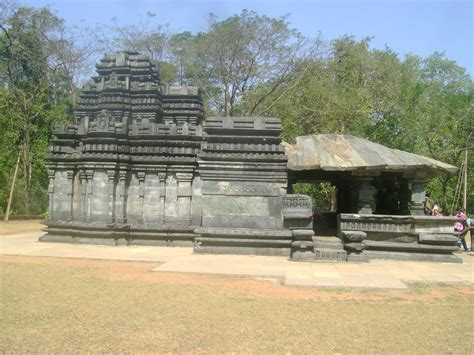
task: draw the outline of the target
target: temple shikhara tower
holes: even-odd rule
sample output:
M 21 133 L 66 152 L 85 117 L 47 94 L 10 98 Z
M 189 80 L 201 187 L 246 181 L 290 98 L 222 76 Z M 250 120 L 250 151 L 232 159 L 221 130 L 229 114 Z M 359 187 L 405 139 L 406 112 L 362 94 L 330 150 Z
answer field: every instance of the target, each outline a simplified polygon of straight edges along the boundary
M 284 209 L 281 202 L 287 188 L 286 166 L 287 160 L 280 142 L 281 123 L 277 118 L 242 118 L 220 117 L 203 119 L 203 103 L 196 87 L 161 86 L 156 65 L 143 56 L 133 52 L 124 52 L 104 57 L 97 66 L 97 75 L 85 85 L 74 112 L 74 123 L 57 127 L 48 162 L 50 183 L 49 190 L 50 198 L 47 234 L 42 239 L 46 241 L 67 241 L 81 243 L 137 244 L 193 246 L 197 252 L 209 252 L 242 251 L 267 254 L 291 255 L 292 231 L 284 227 Z M 309 228 L 307 240 L 311 240 L 311 211 L 309 198 L 296 196 L 292 206 L 297 210 L 301 199 L 305 227 Z
M 456 239 L 452 232 L 453 218 L 437 218 L 422 215 L 423 181 L 434 174 L 454 172 L 456 168 L 434 160 L 395 150 L 349 136 L 341 137 L 334 135 L 299 137 L 295 145 L 282 144 L 280 119 L 264 117 L 205 117 L 202 100 L 197 87 L 161 86 L 156 64 L 136 52 L 127 51 L 105 56 L 97 65 L 97 74 L 84 86 L 75 108 L 73 122 L 56 128 L 47 163 L 49 176 L 49 214 L 41 241 L 132 245 L 191 246 L 196 253 L 232 253 L 287 256 L 297 260 L 366 261 L 371 258 L 386 258 L 459 262 L 454 254 Z M 337 188 L 337 210 L 327 214 L 315 213 L 309 196 L 290 193 L 292 183 L 328 181 Z

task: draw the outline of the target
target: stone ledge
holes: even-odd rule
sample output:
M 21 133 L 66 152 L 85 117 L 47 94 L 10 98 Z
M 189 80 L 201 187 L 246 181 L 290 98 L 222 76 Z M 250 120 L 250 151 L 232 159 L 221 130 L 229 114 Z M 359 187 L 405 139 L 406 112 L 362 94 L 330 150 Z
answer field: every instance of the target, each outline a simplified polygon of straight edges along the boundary
M 462 259 L 455 255 L 449 254 L 433 254 L 421 253 L 399 252 L 378 251 L 374 250 L 367 250 L 363 252 L 370 260 L 375 259 L 392 259 L 396 260 L 417 261 L 439 262 L 456 263 L 463 263 Z
M 365 247 L 366 250 L 384 250 L 398 252 L 398 251 L 405 252 L 434 253 L 445 254 L 449 254 L 458 250 L 457 246 L 432 245 L 413 243 L 382 242 L 368 240 L 364 240 L 362 243 Z
M 242 237 L 244 238 L 251 237 L 282 238 L 287 239 L 292 239 L 292 231 L 285 229 L 264 229 L 242 228 L 234 228 L 212 227 L 198 227 L 194 229 L 194 233 L 198 235 L 205 236 L 219 236 Z
M 335 237 L 313 237 L 313 239 L 314 247 L 318 249 L 331 250 L 343 250 L 344 246 L 342 242 L 339 238 Z
M 290 248 L 280 248 L 260 247 L 226 246 L 203 246 L 197 245 L 193 248 L 194 253 L 205 254 L 226 254 L 249 255 L 276 256 L 285 256 L 289 257 L 291 253 Z
M 456 236 L 447 234 L 420 234 L 418 237 L 418 242 L 424 244 L 446 245 L 456 245 L 459 239 Z

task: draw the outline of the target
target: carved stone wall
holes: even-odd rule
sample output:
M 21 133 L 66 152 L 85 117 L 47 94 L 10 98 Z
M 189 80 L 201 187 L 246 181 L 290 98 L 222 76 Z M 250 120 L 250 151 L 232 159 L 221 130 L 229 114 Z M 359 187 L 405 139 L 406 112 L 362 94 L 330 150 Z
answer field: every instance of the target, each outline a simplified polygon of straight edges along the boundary
M 136 238 L 146 238 L 148 232 L 133 233 L 124 232 L 123 228 L 137 228 L 142 231 L 151 230 L 155 232 L 174 230 L 178 233 L 190 235 L 189 226 L 200 224 L 200 191 L 200 181 L 195 172 L 197 167 L 196 156 L 201 151 L 203 110 L 202 100 L 197 89 L 193 87 L 161 86 L 156 64 L 135 52 L 122 52 L 104 56 L 97 66 L 97 74 L 84 87 L 75 107 L 73 123 L 56 127 L 54 131 L 56 137 L 53 141 L 47 158 L 50 178 L 49 190 L 50 198 L 48 225 L 49 235 L 76 241 L 87 241 L 87 235 L 102 236 L 113 240 L 115 236 L 128 234 L 128 243 L 139 242 Z M 91 228 L 96 230 L 95 234 L 79 232 Z M 169 243 L 168 232 L 164 232 L 164 243 Z M 110 228 L 122 228 L 119 233 Z
M 450 217 L 411 216 L 369 215 L 339 214 L 338 219 L 338 230 L 339 236 L 344 242 L 344 247 L 349 254 L 348 261 L 366 261 L 370 259 L 393 259 L 450 262 L 463 262 L 460 258 L 452 254 L 459 249 L 456 244 L 457 240 L 453 233 L 453 224 L 458 219 Z
M 74 122 L 55 128 L 55 137 L 47 158 L 50 171 L 50 205 L 47 234 L 42 240 L 121 244 L 194 245 L 197 228 L 249 229 L 243 233 L 238 232 L 239 238 L 248 239 L 239 248 L 247 253 L 258 249 L 258 253 L 290 255 L 292 234 L 283 224 L 282 199 L 287 187 L 286 157 L 280 144 L 281 122 L 274 118 L 213 117 L 203 120 L 203 103 L 196 87 L 161 86 L 156 64 L 135 52 L 124 52 L 104 56 L 97 66 L 97 74 L 84 87 L 74 111 Z M 230 233 L 227 242 L 237 234 Z
M 270 255 L 291 255 L 291 233 L 283 226 L 282 195 L 286 194 L 287 179 L 286 170 L 286 157 L 280 143 L 281 122 L 275 118 L 211 117 L 203 121 L 203 141 L 200 152 L 197 156 L 198 164 L 198 172 L 202 180 L 201 192 L 202 196 L 202 227 L 197 229 L 195 252 L 263 254 Z

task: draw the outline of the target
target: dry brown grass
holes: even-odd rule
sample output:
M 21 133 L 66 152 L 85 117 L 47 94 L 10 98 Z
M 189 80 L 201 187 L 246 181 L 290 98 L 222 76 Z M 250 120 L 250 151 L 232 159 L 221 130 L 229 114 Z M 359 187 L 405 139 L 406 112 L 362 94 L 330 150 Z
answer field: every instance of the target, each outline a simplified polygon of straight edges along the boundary
M 230 277 L 155 273 L 148 272 L 157 264 L 148 263 L 19 257 L 1 257 L 1 320 L 0 351 L 13 353 L 142 352 L 230 352 L 353 353 L 438 353 L 442 352 L 469 353 L 473 348 L 473 289 L 467 286 L 441 285 L 412 285 L 409 291 L 385 292 L 292 288 L 269 282 Z
M 0 220 L 0 236 L 5 235 L 28 232 L 39 231 L 46 226 L 40 224 L 41 220 L 11 220 L 6 223 Z

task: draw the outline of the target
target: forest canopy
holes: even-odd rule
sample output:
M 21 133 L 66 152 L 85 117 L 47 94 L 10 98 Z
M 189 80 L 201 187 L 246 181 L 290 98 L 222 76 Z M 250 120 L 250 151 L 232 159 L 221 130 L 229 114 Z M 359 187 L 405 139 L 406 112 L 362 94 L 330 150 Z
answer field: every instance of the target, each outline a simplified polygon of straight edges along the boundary
M 103 53 L 124 50 L 136 50 L 158 62 L 162 84 L 197 85 L 206 105 L 206 115 L 251 116 L 270 116 L 280 118 L 283 124 L 283 138 L 291 143 L 296 136 L 317 133 L 350 133 L 395 148 L 430 157 L 462 168 L 465 151 L 469 151 L 468 170 L 474 167 L 472 149 L 474 115 L 472 78 L 465 70 L 440 52 L 424 57 L 393 52 L 389 47 L 382 49 L 372 49 L 370 37 L 360 39 L 347 35 L 331 40 L 304 37 L 289 21 L 289 17 L 272 18 L 247 10 L 223 20 L 210 13 L 207 30 L 197 33 L 187 31 L 175 32 L 166 23 L 154 27 L 149 20 L 137 25 L 123 26 L 113 19 L 94 28 L 69 26 L 50 8 L 32 8 L 5 3 L 1 6 L 0 23 L 0 213 L 5 213 L 12 184 L 15 179 L 12 214 L 37 215 L 47 212 L 48 180 L 45 158 L 52 135 L 53 125 L 70 121 L 73 104 L 83 81 L 93 74 L 93 64 Z M 432 192 L 432 199 L 439 201 L 446 212 L 460 205 L 458 176 L 444 175 L 427 181 L 426 188 Z M 327 186 L 306 186 L 303 191 L 321 197 L 317 207 L 327 208 Z M 468 176 L 468 210 L 474 211 L 474 173 Z M 146 18 L 151 19 L 155 15 L 148 13 Z

